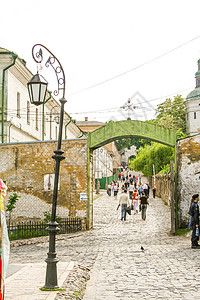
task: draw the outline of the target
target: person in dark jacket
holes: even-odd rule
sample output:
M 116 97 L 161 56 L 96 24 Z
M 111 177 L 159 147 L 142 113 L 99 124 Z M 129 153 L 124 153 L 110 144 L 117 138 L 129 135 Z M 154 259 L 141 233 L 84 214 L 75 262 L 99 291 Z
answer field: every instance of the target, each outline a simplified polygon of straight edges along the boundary
M 199 227 L 199 208 L 198 204 L 199 198 L 199 194 L 196 194 L 192 196 L 193 202 L 190 207 L 189 214 L 190 214 L 192 218 L 191 219 L 191 226 L 192 230 L 191 243 L 191 248 L 197 249 L 198 247 L 200 250 L 200 245 L 198 244 L 199 238 L 199 233 L 198 235 Z
M 142 220 L 146 221 L 144 220 L 146 220 L 146 215 L 147 205 L 149 204 L 149 200 L 146 196 L 144 192 L 142 192 L 142 196 L 140 198 L 139 202 L 141 206 L 141 214 Z

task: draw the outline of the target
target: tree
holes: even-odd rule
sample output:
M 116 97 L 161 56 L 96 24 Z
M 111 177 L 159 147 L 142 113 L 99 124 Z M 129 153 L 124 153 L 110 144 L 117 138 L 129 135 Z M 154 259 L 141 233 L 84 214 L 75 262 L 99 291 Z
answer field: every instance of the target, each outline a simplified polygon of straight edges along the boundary
M 9 226 L 10 228 L 11 214 L 16 206 L 16 202 L 18 201 L 20 197 L 17 193 L 13 193 L 13 195 L 10 195 L 8 201 L 8 203 L 6 207 L 6 211 L 10 212 L 9 213 Z
M 174 101 L 169 98 L 165 100 L 162 104 L 158 105 L 156 112 L 157 116 L 154 120 L 155 123 L 166 128 L 173 129 L 177 131 L 181 129 L 183 133 L 186 133 L 186 113 L 185 104 L 184 100 L 181 95 L 178 95 L 174 97 Z
M 141 171 L 145 176 L 149 177 L 153 175 L 153 163 L 155 167 L 155 172 L 158 173 L 167 166 L 174 157 L 174 149 L 172 148 L 158 143 L 152 142 L 152 145 L 147 145 L 139 150 L 136 157 L 130 165 L 130 167 L 134 169 L 136 171 Z
M 157 116 L 156 118 L 148 121 L 149 123 L 165 127 L 166 128 L 175 130 L 177 134 L 177 139 L 186 138 L 186 113 L 184 100 L 180 95 L 176 95 L 173 100 L 169 98 L 159 105 L 156 110 Z M 174 158 L 174 149 L 157 143 L 151 142 L 151 146 L 146 146 L 139 150 L 135 160 L 133 160 L 131 166 L 134 170 L 138 171 L 142 171 L 145 176 L 152 176 L 152 166 L 154 163 L 156 173 L 163 171 L 167 172 L 169 169 L 170 160 Z

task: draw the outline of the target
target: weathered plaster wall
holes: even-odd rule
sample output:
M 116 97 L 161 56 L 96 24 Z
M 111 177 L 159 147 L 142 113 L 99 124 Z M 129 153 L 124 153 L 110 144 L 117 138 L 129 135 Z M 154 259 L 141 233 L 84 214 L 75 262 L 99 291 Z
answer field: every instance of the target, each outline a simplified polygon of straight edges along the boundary
M 0 178 L 6 181 L 8 188 L 8 198 L 10 193 L 16 192 L 21 197 L 17 204 L 13 214 L 13 218 L 28 218 L 39 219 L 44 217 L 43 213 L 47 211 L 51 212 L 53 193 L 52 186 L 51 190 L 45 189 L 45 177 L 49 174 L 54 174 L 55 161 L 51 158 L 57 147 L 57 141 L 51 142 L 40 142 L 9 144 L 1 144 L 0 149 Z M 87 192 L 87 139 L 76 139 L 74 140 L 64 140 L 62 144 L 62 149 L 64 152 L 65 160 L 61 161 L 60 166 L 60 176 L 57 207 L 57 215 L 64 217 L 81 217 L 86 223 L 87 211 L 87 201 L 80 201 L 80 193 Z
M 178 142 L 177 149 L 178 176 L 178 219 L 180 227 L 184 227 L 188 225 L 189 217 L 188 212 L 191 199 L 191 196 L 196 193 L 200 193 L 200 136 L 199 134 L 192 137 L 187 138 Z

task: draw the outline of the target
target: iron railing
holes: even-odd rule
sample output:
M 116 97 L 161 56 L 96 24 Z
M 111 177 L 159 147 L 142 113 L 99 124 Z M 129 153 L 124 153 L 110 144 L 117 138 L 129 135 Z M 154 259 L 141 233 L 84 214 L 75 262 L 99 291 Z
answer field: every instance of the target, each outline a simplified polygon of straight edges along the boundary
M 11 223 L 8 227 L 8 231 L 9 239 L 12 240 L 26 239 L 34 237 L 46 236 L 48 235 L 48 231 L 46 229 L 48 226 L 47 222 L 33 221 L 23 221 L 25 222 L 15 223 Z M 60 221 L 58 226 L 60 229 L 57 234 L 71 233 L 79 231 L 83 230 L 82 229 L 82 222 L 81 218 L 67 218 L 63 219 Z

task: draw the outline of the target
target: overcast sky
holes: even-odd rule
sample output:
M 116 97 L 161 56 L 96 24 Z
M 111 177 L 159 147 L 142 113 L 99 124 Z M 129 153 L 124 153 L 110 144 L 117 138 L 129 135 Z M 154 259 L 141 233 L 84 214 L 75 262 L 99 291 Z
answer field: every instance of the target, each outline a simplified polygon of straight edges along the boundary
M 200 28 L 199 23 L 200 1 L 192 0 L 150 0 L 59 0 L 55 1 L 49 0 L 30 1 L 24 0 L 12 0 L 1 3 L 1 16 L 0 20 L 1 32 L 1 41 L 0 46 L 16 53 L 27 62 L 27 67 L 36 74 L 36 65 L 32 58 L 32 46 L 37 43 L 45 45 L 60 61 L 65 72 L 66 80 L 66 97 L 68 101 L 65 106 L 65 110 L 78 120 L 83 120 L 87 115 L 92 120 L 107 121 L 111 119 L 117 120 L 126 118 L 128 112 L 120 109 L 130 97 L 133 104 L 139 108 L 133 110 L 131 118 L 144 120 L 154 117 L 156 106 L 167 98 L 180 94 L 184 97 L 196 86 L 194 77 L 197 70 L 197 61 L 200 57 Z M 46 78 L 49 83 L 49 90 L 54 89 L 52 81 L 53 71 L 49 69 Z

